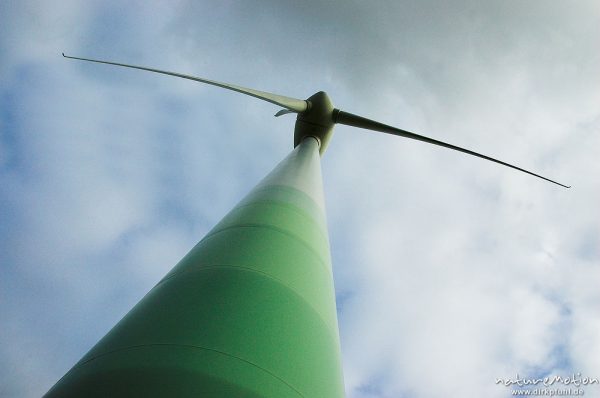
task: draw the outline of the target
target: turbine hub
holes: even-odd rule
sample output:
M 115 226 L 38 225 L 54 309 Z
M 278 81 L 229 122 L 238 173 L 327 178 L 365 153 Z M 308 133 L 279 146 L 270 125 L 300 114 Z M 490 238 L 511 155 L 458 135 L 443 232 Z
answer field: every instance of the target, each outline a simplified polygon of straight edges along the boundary
M 333 115 L 334 107 L 328 95 L 325 92 L 321 91 L 316 93 L 306 100 L 311 105 L 306 111 L 298 114 L 295 126 L 294 137 L 294 147 L 300 144 L 303 139 L 307 137 L 315 137 L 319 143 L 319 150 L 321 157 L 326 149 L 333 133 L 334 122 Z

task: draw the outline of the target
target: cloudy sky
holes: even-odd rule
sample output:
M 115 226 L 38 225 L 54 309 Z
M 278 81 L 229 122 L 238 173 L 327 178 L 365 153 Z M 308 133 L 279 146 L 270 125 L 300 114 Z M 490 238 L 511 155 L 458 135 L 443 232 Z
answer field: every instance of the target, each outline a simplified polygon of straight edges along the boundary
M 46 391 L 150 289 L 202 236 L 292 148 L 294 116 L 272 117 L 279 108 L 252 98 L 176 78 L 62 59 L 60 53 L 152 66 L 302 98 L 324 89 L 341 109 L 476 150 L 574 186 L 568 190 L 493 163 L 418 142 L 339 126 L 322 161 L 347 397 L 508 397 L 511 389 L 494 384 L 495 378 L 552 376 L 575 373 L 600 378 L 600 89 L 600 8 L 596 1 L 410 1 L 368 2 L 216 1 L 212 2 L 0 1 L 0 397 L 39 396 Z M 600 396 L 600 385 L 585 388 L 585 396 Z

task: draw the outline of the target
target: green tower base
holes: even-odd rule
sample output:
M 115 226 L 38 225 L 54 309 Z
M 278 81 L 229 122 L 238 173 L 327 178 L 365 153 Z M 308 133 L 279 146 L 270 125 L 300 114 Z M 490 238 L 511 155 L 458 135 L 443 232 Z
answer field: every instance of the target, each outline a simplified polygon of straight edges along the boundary
M 336 398 L 344 396 L 339 340 L 331 264 L 323 198 L 319 151 L 316 139 L 306 138 L 216 226 L 103 338 L 47 393 L 46 397 L 266 397 Z

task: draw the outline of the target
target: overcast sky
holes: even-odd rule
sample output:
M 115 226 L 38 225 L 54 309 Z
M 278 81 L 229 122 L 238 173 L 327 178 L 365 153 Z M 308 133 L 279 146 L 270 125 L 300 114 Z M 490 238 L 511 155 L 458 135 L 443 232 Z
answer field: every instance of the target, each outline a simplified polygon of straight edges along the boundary
M 63 59 L 60 53 L 100 58 L 182 72 L 300 98 L 324 89 L 340 109 L 476 150 L 574 186 L 568 190 L 493 163 L 415 141 L 339 126 L 322 161 L 346 388 L 348 398 L 508 397 L 511 389 L 494 384 L 495 378 L 552 376 L 576 373 L 600 379 L 600 7 L 596 1 L 466 1 L 314 2 L 268 1 L 163 2 L 77 1 L 44 2 L 4 0 L 0 6 L 0 397 L 40 396 L 76 362 L 292 148 L 294 116 L 272 117 L 279 108 L 252 98 L 181 79 Z M 585 396 L 600 396 L 600 385 L 585 387 Z

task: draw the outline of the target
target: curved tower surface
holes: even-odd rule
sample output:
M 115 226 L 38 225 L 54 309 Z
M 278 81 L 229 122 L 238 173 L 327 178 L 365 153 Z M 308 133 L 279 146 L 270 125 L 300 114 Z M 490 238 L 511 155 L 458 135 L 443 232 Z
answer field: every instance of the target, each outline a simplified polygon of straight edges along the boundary
M 331 398 L 344 396 L 339 340 L 329 245 L 325 216 L 318 140 L 307 137 L 227 215 L 103 338 L 47 393 L 45 397 L 130 397 L 134 396 L 155 397 L 322 397 Z

